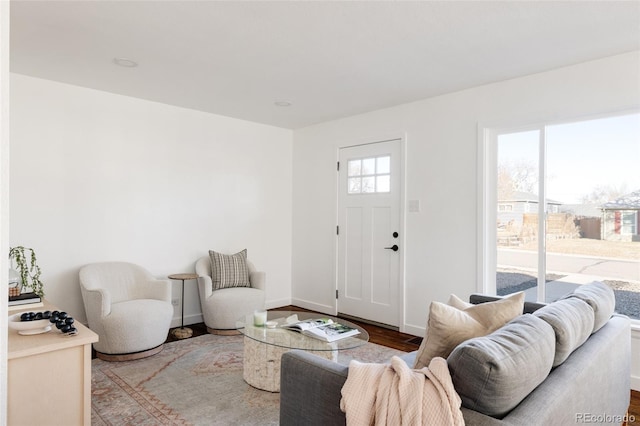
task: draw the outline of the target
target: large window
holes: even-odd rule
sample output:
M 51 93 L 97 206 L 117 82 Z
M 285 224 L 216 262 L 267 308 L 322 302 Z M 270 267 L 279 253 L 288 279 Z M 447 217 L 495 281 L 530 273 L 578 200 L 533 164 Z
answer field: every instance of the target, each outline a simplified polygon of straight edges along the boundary
M 572 291 L 577 286 L 597 279 L 615 289 L 618 311 L 640 320 L 640 239 L 639 231 L 640 191 L 640 114 L 632 113 L 603 118 L 558 124 L 554 123 L 518 129 L 485 129 L 483 168 L 484 195 L 482 201 L 483 233 L 482 237 L 481 274 L 485 292 L 503 295 L 525 290 L 527 300 L 551 302 Z

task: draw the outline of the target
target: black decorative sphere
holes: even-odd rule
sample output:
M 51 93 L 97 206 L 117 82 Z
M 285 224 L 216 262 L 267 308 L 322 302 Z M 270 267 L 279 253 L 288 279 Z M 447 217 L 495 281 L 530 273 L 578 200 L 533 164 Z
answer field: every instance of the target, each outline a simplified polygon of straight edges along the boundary
M 77 328 L 73 326 L 75 320 L 65 312 L 55 311 L 46 311 L 42 312 L 25 312 L 20 315 L 20 321 L 30 321 L 48 319 L 50 323 L 55 324 L 56 328 L 60 330 L 63 334 L 73 335 L 77 334 Z

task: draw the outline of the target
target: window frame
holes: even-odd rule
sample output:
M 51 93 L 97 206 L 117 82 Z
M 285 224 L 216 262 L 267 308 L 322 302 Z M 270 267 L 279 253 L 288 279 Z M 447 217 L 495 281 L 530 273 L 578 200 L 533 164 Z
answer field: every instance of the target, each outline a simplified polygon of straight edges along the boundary
M 493 295 L 497 294 L 496 282 L 497 262 L 497 218 L 498 212 L 497 193 L 498 135 L 531 131 L 539 131 L 540 144 L 539 157 L 539 170 L 542 176 L 546 176 L 546 128 L 552 126 L 636 114 L 640 114 L 640 108 L 627 108 L 604 113 L 568 117 L 561 119 L 546 119 L 524 123 L 492 122 L 478 123 L 477 130 L 478 145 L 477 212 L 478 221 L 477 234 L 478 245 L 476 270 L 477 279 L 476 286 L 477 292 Z M 545 274 L 538 274 L 537 293 L 537 301 L 545 301 L 545 287 L 546 261 L 545 238 L 538 238 L 538 271 L 545 271 Z M 539 179 L 539 194 L 540 199 L 537 210 L 540 218 L 546 215 L 547 208 L 546 179 Z M 546 220 L 538 220 L 538 235 L 546 235 Z M 640 320 L 632 319 L 632 323 L 640 328 Z M 636 228 L 638 228 L 637 219 L 636 215 Z

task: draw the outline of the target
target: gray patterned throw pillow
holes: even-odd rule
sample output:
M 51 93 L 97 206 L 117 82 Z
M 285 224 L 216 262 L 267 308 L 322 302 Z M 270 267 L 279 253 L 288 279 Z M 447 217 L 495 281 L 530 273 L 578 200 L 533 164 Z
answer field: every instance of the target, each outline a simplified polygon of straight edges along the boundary
M 250 287 L 249 272 L 246 260 L 247 256 L 247 250 L 245 249 L 233 255 L 226 255 L 210 250 L 209 253 L 211 262 L 212 280 L 212 284 L 213 290 L 236 287 Z

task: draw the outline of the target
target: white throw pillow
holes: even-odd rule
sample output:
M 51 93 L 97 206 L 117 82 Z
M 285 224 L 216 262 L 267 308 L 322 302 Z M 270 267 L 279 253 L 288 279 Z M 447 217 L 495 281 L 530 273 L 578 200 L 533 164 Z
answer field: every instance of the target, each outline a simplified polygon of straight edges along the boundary
M 524 292 L 518 292 L 496 301 L 475 305 L 467 303 L 452 295 L 448 304 L 441 303 L 435 301 L 431 303 L 425 336 L 416 356 L 414 368 L 422 368 L 428 366 L 432 358 L 440 356 L 446 359 L 453 349 L 461 343 L 471 338 L 484 336 L 493 332 L 518 316 L 522 314 L 524 305 Z

